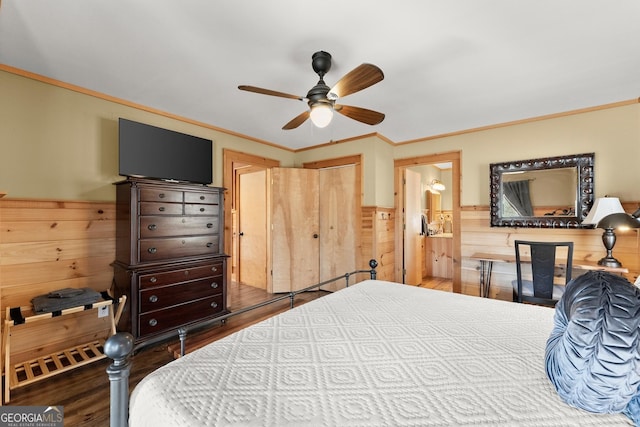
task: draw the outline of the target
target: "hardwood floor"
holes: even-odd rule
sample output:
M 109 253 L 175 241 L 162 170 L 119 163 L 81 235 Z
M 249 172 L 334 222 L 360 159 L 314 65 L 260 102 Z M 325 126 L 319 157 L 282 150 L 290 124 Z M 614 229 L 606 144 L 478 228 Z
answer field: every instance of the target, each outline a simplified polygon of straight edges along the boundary
M 448 279 L 436 277 L 426 277 L 422 279 L 422 283 L 418 286 L 432 289 L 445 291 L 452 292 L 453 290 L 453 283 L 451 279 Z
M 109 404 L 110 386 L 106 371 L 111 361 L 105 359 L 29 386 L 17 389 L 11 392 L 10 406 L 41 406 L 60 405 L 64 406 L 65 426 L 85 426 L 90 427 L 109 426 Z M 215 325 L 205 330 L 193 332 L 187 337 L 186 346 L 188 352 L 228 335 L 238 330 L 289 309 L 289 300 L 285 299 L 267 306 L 229 318 L 224 325 Z M 176 339 L 141 349 L 131 357 L 132 366 L 129 380 L 130 390 L 146 375 L 169 362 L 179 355 L 180 344 L 176 336 Z M 265 301 L 273 297 L 259 289 L 233 283 L 228 286 L 230 304 L 229 309 L 232 311 Z M 420 286 L 451 292 L 452 282 L 444 279 L 430 278 L 424 280 Z M 300 305 L 327 294 L 323 291 L 300 293 L 295 299 L 295 306 Z
M 57 376 L 12 391 L 9 406 L 47 406 L 60 405 L 64 407 L 64 418 L 65 426 L 81 426 L 94 427 L 109 426 L 109 404 L 110 386 L 106 370 L 110 363 L 108 358 Z M 187 337 L 186 344 L 187 352 L 228 335 L 238 330 L 289 309 L 289 298 L 261 308 L 229 318 L 224 325 L 215 325 L 205 330 L 193 332 Z M 149 373 L 171 361 L 179 355 L 180 344 L 176 336 L 176 339 L 143 348 L 131 357 L 132 366 L 129 381 L 130 390 Z M 230 306 L 231 311 L 257 304 L 273 297 L 262 290 L 233 283 L 228 286 Z M 326 294 L 323 290 L 296 295 L 295 306 L 300 305 Z
M 106 372 L 110 362 L 107 358 L 99 361 L 22 388 L 11 391 L 11 399 L 8 405 L 15 406 L 45 406 L 60 405 L 64 407 L 64 426 L 109 426 L 109 404 L 110 386 Z M 131 388 L 152 371 L 174 359 L 167 350 L 164 344 L 144 349 L 132 357 L 132 367 L 129 384 Z

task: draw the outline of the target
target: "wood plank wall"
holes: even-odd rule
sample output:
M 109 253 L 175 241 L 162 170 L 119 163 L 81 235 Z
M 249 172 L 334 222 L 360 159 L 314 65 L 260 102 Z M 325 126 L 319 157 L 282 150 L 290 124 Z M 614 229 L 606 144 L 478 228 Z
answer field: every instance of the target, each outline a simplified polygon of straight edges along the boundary
M 88 287 L 102 291 L 110 288 L 113 272 L 111 265 L 115 256 L 115 204 L 110 202 L 94 202 L 39 200 L 2 199 L 0 203 L 0 309 L 3 317 L 7 307 L 30 305 L 31 298 L 58 289 L 69 287 L 73 288 Z M 393 280 L 394 258 L 395 210 L 391 208 L 362 207 L 362 265 L 357 268 L 366 268 L 371 257 L 378 261 L 378 279 Z
M 10 199 L 2 198 L 0 203 L 0 313 L 5 317 L 6 307 L 28 306 L 33 297 L 58 289 L 88 287 L 101 292 L 110 288 L 113 275 L 111 264 L 115 256 L 115 202 L 96 202 Z
M 363 269 L 367 268 L 369 260 L 373 258 L 378 262 L 377 273 L 377 279 L 383 280 L 393 281 L 395 261 L 394 257 L 395 253 L 395 209 L 368 206 L 362 208 L 361 242 L 362 252 L 361 256 L 362 264 L 358 269 Z
M 28 305 L 32 297 L 57 289 L 68 287 L 89 287 L 102 292 L 110 287 L 113 274 L 111 266 L 115 255 L 115 204 L 111 202 L 88 202 L 4 199 L 0 200 L 0 309 L 3 316 L 8 306 Z M 605 255 L 601 239 L 602 230 L 531 229 L 498 228 L 489 226 L 489 207 L 463 207 L 461 215 L 461 253 L 462 283 L 464 287 L 477 287 L 479 280 L 479 262 L 467 259 L 476 251 L 512 255 L 514 239 L 575 241 L 575 259 L 596 260 Z M 395 209 L 367 206 L 362 208 L 361 251 L 362 268 L 366 268 L 369 258 L 378 260 L 378 279 L 393 280 L 395 267 L 394 237 L 395 233 Z M 618 232 L 614 255 L 631 271 L 626 277 L 633 283 L 640 273 L 640 239 L 638 231 Z M 493 272 L 492 295 L 499 298 L 511 299 L 511 282 L 515 277 L 515 266 L 495 263 Z M 636 210 L 637 203 L 625 203 L 625 209 L 629 212 Z
M 490 227 L 489 207 L 468 207 L 461 210 L 461 255 L 462 281 L 463 285 L 479 287 L 480 262 L 468 259 L 473 253 L 480 252 L 514 255 L 514 240 L 574 241 L 574 260 L 583 260 L 596 261 L 606 254 L 601 238 L 604 230 L 598 229 L 543 229 Z M 640 239 L 638 230 L 631 230 L 624 232 L 616 232 L 617 240 L 612 254 L 630 271 L 626 276 L 629 281 L 634 282 L 640 273 Z M 515 278 L 515 264 L 494 263 L 491 285 L 491 297 L 512 300 L 512 282 Z M 634 203 L 624 205 L 626 212 L 635 211 Z
M 58 289 L 88 287 L 98 291 L 110 289 L 113 273 L 111 265 L 115 256 L 115 203 L 7 199 L 3 197 L 0 201 L 0 312 L 5 319 L 8 307 L 30 307 L 32 298 Z M 27 323 L 26 327 L 13 331 L 11 364 L 22 362 L 107 337 L 111 330 L 106 317 L 98 318 L 95 309 L 53 318 L 46 321 Z M 3 361 L 6 348 L 2 348 Z

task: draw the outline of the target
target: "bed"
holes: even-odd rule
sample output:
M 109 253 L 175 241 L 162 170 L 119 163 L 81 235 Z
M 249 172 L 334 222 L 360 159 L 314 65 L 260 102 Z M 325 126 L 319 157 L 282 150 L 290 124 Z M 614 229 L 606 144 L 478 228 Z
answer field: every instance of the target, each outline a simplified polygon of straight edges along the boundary
M 206 346 L 160 368 L 142 380 L 133 390 L 129 404 L 129 425 L 134 426 L 429 426 L 433 425 L 584 426 L 628 426 L 634 424 L 623 414 L 595 414 L 569 406 L 561 400 L 545 374 L 545 345 L 553 326 L 554 309 L 424 289 L 385 281 L 366 280 L 278 315 Z

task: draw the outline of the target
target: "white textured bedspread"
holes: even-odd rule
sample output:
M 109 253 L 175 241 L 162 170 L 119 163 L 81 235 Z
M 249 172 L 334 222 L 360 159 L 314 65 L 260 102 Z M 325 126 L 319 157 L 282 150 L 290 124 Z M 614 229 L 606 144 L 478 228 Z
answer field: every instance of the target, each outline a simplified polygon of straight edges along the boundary
M 130 403 L 130 425 L 135 426 L 380 426 L 497 426 L 604 426 L 633 425 L 624 415 L 597 415 L 570 407 L 561 401 L 545 374 L 544 361 L 545 344 L 552 328 L 554 309 L 448 293 L 381 281 L 366 281 L 298 307 L 211 344 L 163 367 L 146 377 L 133 391 Z

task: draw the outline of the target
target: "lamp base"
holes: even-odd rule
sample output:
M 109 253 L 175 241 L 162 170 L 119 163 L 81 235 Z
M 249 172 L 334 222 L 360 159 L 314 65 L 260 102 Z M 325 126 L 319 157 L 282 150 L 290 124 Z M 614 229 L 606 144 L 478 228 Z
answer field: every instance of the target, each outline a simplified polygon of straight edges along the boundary
M 616 259 L 612 257 L 608 256 L 606 256 L 598 261 L 597 264 L 602 266 L 614 268 L 618 268 L 622 267 L 622 264 Z

